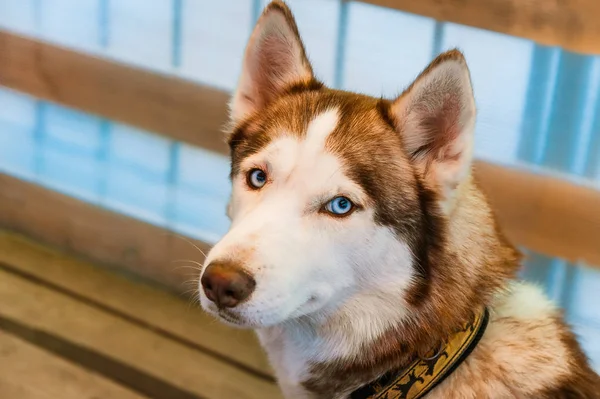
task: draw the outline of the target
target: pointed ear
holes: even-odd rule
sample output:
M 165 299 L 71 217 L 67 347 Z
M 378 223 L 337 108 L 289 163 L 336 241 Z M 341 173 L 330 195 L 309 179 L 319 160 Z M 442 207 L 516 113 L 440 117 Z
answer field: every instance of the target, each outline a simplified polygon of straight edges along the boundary
M 456 50 L 452 50 L 437 57 L 420 75 L 416 80 L 390 107 L 397 129 L 401 133 L 405 147 L 426 180 L 440 188 L 443 198 L 450 200 L 453 196 L 456 187 L 469 176 L 471 167 L 474 141 L 473 135 L 476 116 L 476 108 L 471 84 L 469 71 L 462 53 Z
M 312 68 L 307 58 L 293 15 L 287 6 L 281 1 L 273 1 L 266 7 L 258 21 L 246 47 L 241 74 L 237 88 L 230 103 L 231 116 L 232 122 L 237 122 L 269 103 L 293 84 L 302 83 L 308 84 L 314 81 Z

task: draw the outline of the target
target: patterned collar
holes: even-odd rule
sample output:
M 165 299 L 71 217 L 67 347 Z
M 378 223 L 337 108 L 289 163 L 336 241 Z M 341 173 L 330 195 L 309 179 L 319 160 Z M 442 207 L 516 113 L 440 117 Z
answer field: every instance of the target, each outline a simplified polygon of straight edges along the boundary
M 351 394 L 350 399 L 415 399 L 422 398 L 453 372 L 468 356 L 477 345 L 487 326 L 489 319 L 489 310 L 484 308 L 459 330 L 452 335 L 448 340 L 436 353 L 432 351 L 432 356 L 427 358 L 417 358 L 405 370 L 387 373 L 376 381 L 358 389 Z

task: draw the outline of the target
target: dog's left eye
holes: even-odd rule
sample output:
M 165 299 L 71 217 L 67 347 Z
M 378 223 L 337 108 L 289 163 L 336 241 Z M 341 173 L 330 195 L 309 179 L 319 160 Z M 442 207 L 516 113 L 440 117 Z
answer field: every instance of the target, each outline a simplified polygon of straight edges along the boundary
M 355 206 L 350 199 L 340 196 L 335 198 L 328 202 L 325 206 L 325 210 L 331 214 L 337 216 L 346 216 L 350 214 L 354 210 Z
M 267 175 L 263 170 L 255 168 L 248 172 L 247 177 L 246 176 L 248 186 L 253 189 L 257 190 L 261 188 L 266 184 L 267 180 Z

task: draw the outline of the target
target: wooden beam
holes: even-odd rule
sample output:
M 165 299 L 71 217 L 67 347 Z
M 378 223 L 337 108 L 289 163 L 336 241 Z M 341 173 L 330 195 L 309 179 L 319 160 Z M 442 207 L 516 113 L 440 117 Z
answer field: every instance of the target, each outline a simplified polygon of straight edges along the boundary
M 189 82 L 134 68 L 0 31 L 0 84 L 49 100 L 127 123 L 224 154 L 227 152 L 220 130 L 226 118 L 228 93 Z M 164 236 L 161 229 L 91 206 L 42 188 L 4 176 L 0 176 L 0 209 L 13 209 L 0 215 L 0 224 L 40 239 L 113 264 L 123 264 L 140 273 L 163 282 L 168 278 L 172 284 L 185 280 L 179 274 L 165 271 L 165 262 L 178 258 L 172 256 L 175 249 L 181 250 L 187 244 L 172 236 Z M 496 209 L 503 227 L 514 242 L 542 253 L 572 260 L 583 260 L 600 266 L 599 247 L 593 238 L 600 237 L 599 192 L 570 182 L 516 170 L 480 163 L 478 174 Z
M 200 249 L 198 250 L 190 243 L 176 234 L 155 226 L 76 199 L 43 187 L 0 173 L 0 228 L 11 230 L 25 235 L 43 243 L 64 249 L 88 259 L 117 268 L 144 277 L 164 286 L 168 286 L 180 292 L 190 290 L 190 279 L 198 277 L 192 275 L 190 271 L 173 262 L 180 259 L 192 259 L 202 263 L 203 259 L 201 251 L 205 253 L 210 249 L 210 245 L 194 240 L 189 240 Z
M 500 225 L 511 241 L 543 254 L 560 257 L 573 262 L 583 261 L 592 266 L 600 267 L 600 192 L 597 188 L 573 183 L 567 180 L 543 174 L 481 162 L 477 162 L 475 174 L 496 212 Z
M 440 21 L 447 21 L 529 39 L 542 44 L 562 47 L 572 51 L 590 54 L 600 54 L 600 24 L 598 20 L 600 13 L 600 2 L 596 0 L 571 0 L 567 1 L 555 0 L 417 0 L 362 0 L 363 2 L 404 11 L 433 18 Z
M 229 95 L 224 91 L 194 84 L 179 78 L 167 76 L 66 49 L 37 40 L 24 37 L 0 30 L 0 84 L 36 97 L 171 137 L 177 140 L 189 142 L 207 149 L 223 153 L 227 150 L 222 136 L 214 133 L 220 131 L 227 115 L 226 105 Z
M 0 228 L 8 228 L 43 242 L 66 249 L 94 261 L 119 267 L 180 291 L 190 279 L 190 275 L 172 263 L 175 259 L 193 259 L 202 263 L 202 255 L 187 242 L 176 235 L 160 228 L 95 206 L 39 186 L 0 173 Z M 600 191 L 552 177 L 499 166 L 483 162 L 476 162 L 476 177 L 487 194 L 498 217 L 501 226 L 511 241 L 517 244 L 547 255 L 560 257 L 572 261 L 583 261 L 600 267 L 600 247 L 597 241 L 600 236 Z M 210 248 L 207 244 L 195 241 L 196 245 L 205 252 Z

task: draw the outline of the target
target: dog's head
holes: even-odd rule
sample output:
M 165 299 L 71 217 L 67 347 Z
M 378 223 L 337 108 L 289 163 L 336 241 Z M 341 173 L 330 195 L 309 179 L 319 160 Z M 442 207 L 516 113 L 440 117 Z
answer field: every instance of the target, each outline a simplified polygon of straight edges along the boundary
M 396 99 L 386 100 L 326 88 L 315 78 L 291 12 L 283 3 L 277 1 L 268 5 L 259 20 L 246 48 L 241 76 L 230 105 L 232 128 L 228 137 L 232 155 L 231 177 L 233 188 L 228 213 L 232 222 L 230 230 L 208 254 L 201 278 L 201 303 L 205 309 L 234 324 L 249 327 L 269 326 L 301 317 L 320 317 L 359 300 L 364 312 L 380 311 L 368 297 L 381 295 L 393 297 L 394 315 L 400 314 L 427 294 L 427 250 L 436 244 L 436 233 L 455 207 L 463 182 L 470 179 L 474 124 L 476 112 L 468 68 L 460 51 L 451 51 L 441 55 L 429 65 L 410 87 Z

